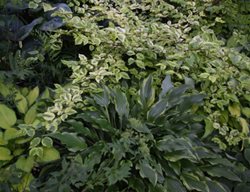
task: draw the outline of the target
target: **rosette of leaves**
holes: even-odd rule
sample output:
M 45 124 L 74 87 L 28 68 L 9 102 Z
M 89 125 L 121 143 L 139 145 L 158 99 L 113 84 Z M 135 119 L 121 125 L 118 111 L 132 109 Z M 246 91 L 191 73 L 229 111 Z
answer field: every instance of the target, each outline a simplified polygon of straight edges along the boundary
M 0 191 L 26 191 L 29 184 L 33 177 L 33 168 L 38 164 L 48 163 L 49 162 L 54 161 L 60 158 L 60 154 L 53 146 L 53 142 L 51 138 L 44 136 L 44 131 L 40 129 L 43 124 L 42 119 L 38 114 L 42 112 L 46 109 L 48 101 L 50 100 L 50 95 L 48 90 L 41 94 L 40 95 L 38 86 L 32 89 L 24 88 L 20 89 L 10 84 L 4 84 L 0 81 L 0 173 L 1 171 L 0 180 Z
M 170 192 L 177 191 L 228 192 L 233 190 L 238 184 L 246 190 L 248 186 L 240 175 L 247 169 L 235 161 L 220 154 L 221 150 L 215 146 L 201 141 L 198 136 L 202 134 L 202 126 L 199 122 L 201 117 L 193 112 L 202 102 L 204 96 L 199 94 L 195 95 L 187 93 L 194 86 L 188 81 L 178 87 L 174 87 L 168 75 L 162 83 L 162 90 L 157 98 L 151 75 L 143 81 L 140 91 L 135 95 L 131 95 L 127 90 L 103 88 L 103 93 L 93 95 L 88 99 L 89 105 L 62 124 L 60 132 L 48 134 L 53 138 L 60 141 L 64 148 L 68 150 L 65 154 L 66 159 L 62 162 L 61 166 L 49 167 L 43 171 L 31 186 L 34 191 L 93 191 L 158 191 Z

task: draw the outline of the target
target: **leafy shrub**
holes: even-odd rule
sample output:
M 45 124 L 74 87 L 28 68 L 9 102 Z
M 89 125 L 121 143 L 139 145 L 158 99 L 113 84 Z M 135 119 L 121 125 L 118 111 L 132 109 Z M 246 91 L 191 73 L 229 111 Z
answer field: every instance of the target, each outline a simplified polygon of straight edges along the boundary
M 60 38 L 67 37 L 71 43 L 71 47 L 77 47 L 78 52 L 61 61 L 72 70 L 71 78 L 74 89 L 82 90 L 86 93 L 99 92 L 98 83 L 105 83 L 118 88 L 121 83 L 126 84 L 130 87 L 129 92 L 134 94 L 140 80 L 151 74 L 156 80 L 155 84 L 160 86 L 160 79 L 167 74 L 171 74 L 177 85 L 187 76 L 192 77 L 196 83 L 196 90 L 206 94 L 204 107 L 200 109 L 207 117 L 205 121 L 206 125 L 205 137 L 209 136 L 225 150 L 228 146 L 238 146 L 249 139 L 249 95 L 249 57 L 225 46 L 225 42 L 218 39 L 209 24 L 208 14 L 203 17 L 206 8 L 211 4 L 207 3 L 202 10 L 202 5 L 193 1 L 161 1 L 157 4 L 150 2 L 133 2 L 116 1 L 115 3 L 93 2 L 88 1 L 84 4 L 76 1 L 69 3 L 74 13 L 65 20 L 65 27 L 57 33 Z M 61 115 L 48 123 L 58 125 L 61 121 Z M 231 109 L 237 106 L 237 116 Z M 48 113 L 54 113 L 49 109 Z
M 38 114 L 46 109 L 48 104 L 49 94 L 48 89 L 40 96 L 38 86 L 32 89 L 24 88 L 20 89 L 10 84 L 6 84 L 0 83 L 0 173 L 1 171 L 0 180 L 0 191 L 25 191 L 33 177 L 32 172 L 37 163 L 46 163 L 60 158 L 60 154 L 53 146 L 53 142 L 51 138 L 45 136 L 45 132 L 41 128 L 43 125 L 43 120 Z
M 137 191 L 209 191 L 231 191 L 239 186 L 246 190 L 250 186 L 246 183 L 243 184 L 242 174 L 246 171 L 246 167 L 231 158 L 227 158 L 219 148 L 212 144 L 202 142 L 197 135 L 202 135 L 202 126 L 199 122 L 202 117 L 193 113 L 196 106 L 202 103 L 203 95 L 188 94 L 187 90 L 193 86 L 190 82 L 175 88 L 168 75 L 162 83 L 162 89 L 158 99 L 155 95 L 156 91 L 152 85 L 152 79 L 150 75 L 143 83 L 138 94 L 130 94 L 127 89 L 124 93 L 119 89 L 111 89 L 104 87 L 102 93 L 94 95 L 88 99 L 89 105 L 62 124 L 59 132 L 48 134 L 53 138 L 60 141 L 67 151 L 65 155 L 67 159 L 63 160 L 61 166 L 57 166 L 56 171 L 54 166 L 49 166 L 32 184 L 32 190 L 53 191 Z

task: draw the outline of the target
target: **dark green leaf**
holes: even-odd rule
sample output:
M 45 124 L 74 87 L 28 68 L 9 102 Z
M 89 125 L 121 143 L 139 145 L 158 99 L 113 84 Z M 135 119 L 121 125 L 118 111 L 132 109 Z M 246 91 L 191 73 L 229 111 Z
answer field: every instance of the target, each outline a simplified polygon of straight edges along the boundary
M 134 118 L 130 118 L 129 121 L 130 124 L 132 128 L 136 130 L 137 132 L 146 133 L 150 133 L 150 131 L 146 125 L 139 120 L 138 120 Z
M 146 107 L 150 107 L 154 102 L 155 98 L 155 91 L 152 84 L 153 82 L 152 76 L 151 75 L 143 81 L 140 91 L 140 96 L 142 105 Z
M 194 190 L 204 192 L 209 192 L 209 191 L 208 187 L 204 181 L 200 181 L 199 177 L 194 175 L 195 174 L 187 173 L 183 173 L 181 176 L 181 181 L 182 179 L 183 183 L 189 191 L 190 191 Z
M 168 191 L 171 192 L 173 191 L 174 192 L 174 191 L 179 192 L 186 192 L 186 190 L 180 181 L 176 179 L 173 179 L 169 177 L 165 179 L 167 180 L 166 181 L 165 184 L 167 188 Z
M 168 94 L 168 91 L 172 89 L 174 87 L 172 81 L 171 80 L 171 76 L 169 75 L 167 75 L 163 81 L 161 86 L 162 90 L 160 94 L 160 97 L 163 97 L 167 92 Z
M 141 177 L 144 178 L 148 178 L 150 182 L 154 185 L 156 185 L 158 178 L 157 172 L 147 163 L 145 162 L 143 162 L 137 165 L 139 169 Z

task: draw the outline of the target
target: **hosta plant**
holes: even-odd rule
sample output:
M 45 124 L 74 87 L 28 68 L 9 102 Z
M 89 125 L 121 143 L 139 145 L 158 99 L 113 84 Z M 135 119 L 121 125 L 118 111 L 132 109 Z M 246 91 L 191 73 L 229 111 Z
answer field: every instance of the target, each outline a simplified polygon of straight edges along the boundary
M 37 165 L 50 162 L 60 158 L 60 154 L 53 146 L 53 142 L 51 138 L 44 136 L 45 132 L 41 129 L 43 122 L 41 115 L 39 118 L 39 113 L 44 112 L 48 103 L 46 100 L 50 100 L 49 90 L 46 90 L 40 95 L 38 86 L 32 89 L 24 88 L 19 88 L 13 85 L 0 82 L 0 174 L 0 191 L 17 191 L 19 192 L 27 190 L 29 183 L 33 178 L 32 172 Z
M 202 116 L 194 113 L 202 102 L 204 95 L 199 94 L 193 95 L 189 91 L 193 86 L 191 79 L 186 78 L 186 83 L 178 87 L 174 87 L 168 75 L 162 83 L 162 89 L 159 95 L 153 86 L 152 76 L 149 76 L 143 83 L 136 95 L 131 95 L 127 90 L 111 89 L 105 86 L 102 93 L 93 95 L 87 101 L 90 103 L 60 126 L 60 131 L 47 135 L 60 142 L 60 146 L 64 159 L 61 164 L 51 165 L 43 169 L 38 177 L 31 185 L 32 190 L 37 191 L 130 191 L 142 192 L 146 191 L 169 192 L 180 191 L 223 192 L 238 191 L 239 185 L 245 190 L 249 189 L 243 174 L 247 169 L 229 155 L 224 155 L 219 148 L 210 143 L 205 143 L 198 137 L 203 135 L 203 129 L 200 123 Z

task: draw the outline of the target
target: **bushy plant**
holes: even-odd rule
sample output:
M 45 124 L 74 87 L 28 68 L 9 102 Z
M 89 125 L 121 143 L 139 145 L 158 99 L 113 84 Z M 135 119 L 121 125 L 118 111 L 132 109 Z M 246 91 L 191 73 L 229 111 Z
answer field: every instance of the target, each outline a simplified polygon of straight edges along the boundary
M 60 141 L 66 151 L 61 165 L 56 167 L 50 166 L 43 171 L 31 186 L 34 191 L 128 191 L 135 191 L 139 192 L 148 191 L 203 191 L 211 192 L 218 191 L 239 191 L 238 186 L 245 190 L 249 189 L 249 185 L 243 177 L 244 172 L 248 169 L 228 155 L 228 157 L 217 147 L 210 143 L 204 143 L 199 137 L 202 133 L 201 116 L 193 113 L 202 102 L 204 96 L 199 94 L 194 95 L 187 92 L 193 85 L 188 78 L 185 84 L 175 88 L 168 75 L 163 82 L 160 94 L 153 87 L 152 75 L 142 82 L 143 84 L 137 94 L 130 94 L 128 90 L 124 91 L 120 89 L 110 89 L 105 86 L 100 94 L 95 94 L 88 98 L 89 105 L 81 110 L 79 109 L 77 113 L 60 126 L 60 131 L 48 135 L 53 138 Z

